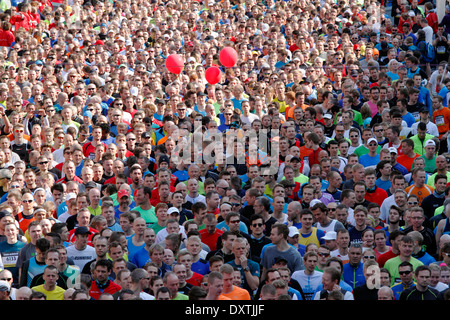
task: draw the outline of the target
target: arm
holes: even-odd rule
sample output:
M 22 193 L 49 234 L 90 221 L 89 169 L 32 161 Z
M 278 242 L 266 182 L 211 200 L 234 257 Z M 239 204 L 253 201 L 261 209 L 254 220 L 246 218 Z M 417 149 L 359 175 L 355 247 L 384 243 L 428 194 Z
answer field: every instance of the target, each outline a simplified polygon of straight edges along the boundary
M 19 287 L 26 286 L 27 286 L 27 277 L 29 262 L 29 260 L 27 260 L 22 266 L 22 268 L 19 268 Z
M 24 130 L 24 134 L 29 135 L 30 135 L 29 128 L 28 129 L 29 121 L 28 117 L 25 117 L 24 121 L 23 119 Z
M 436 229 L 436 243 L 439 243 L 439 240 L 442 235 L 444 226 L 446 222 L 446 219 L 444 219 L 440 221 L 439 222 Z
M 244 256 L 243 256 L 241 257 L 240 258 L 241 265 L 244 269 L 244 274 L 247 282 L 252 291 L 256 290 L 258 288 L 259 284 L 259 279 L 258 275 L 256 275 L 252 274 L 252 270 L 249 267 L 247 262 L 247 258 Z
M 12 127 L 8 117 L 5 114 L 5 112 L 3 108 L 0 108 L 0 113 L 2 120 L 3 118 L 4 124 L 4 130 L 5 134 L 8 134 L 12 132 Z

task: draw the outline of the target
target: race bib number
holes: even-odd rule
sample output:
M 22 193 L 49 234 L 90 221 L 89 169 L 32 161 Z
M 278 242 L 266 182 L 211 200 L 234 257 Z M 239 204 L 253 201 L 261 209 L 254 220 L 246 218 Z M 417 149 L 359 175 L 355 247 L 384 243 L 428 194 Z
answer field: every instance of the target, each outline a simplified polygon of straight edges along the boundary
M 19 253 L 17 252 L 6 252 L 2 253 L 2 261 L 5 268 L 9 267 L 10 268 L 15 267 L 18 259 Z
M 436 53 L 439 54 L 444 54 L 446 53 L 446 49 L 445 46 L 438 46 L 436 49 Z
M 437 116 L 435 119 L 435 123 L 437 126 L 441 126 L 445 124 L 444 117 L 442 116 Z

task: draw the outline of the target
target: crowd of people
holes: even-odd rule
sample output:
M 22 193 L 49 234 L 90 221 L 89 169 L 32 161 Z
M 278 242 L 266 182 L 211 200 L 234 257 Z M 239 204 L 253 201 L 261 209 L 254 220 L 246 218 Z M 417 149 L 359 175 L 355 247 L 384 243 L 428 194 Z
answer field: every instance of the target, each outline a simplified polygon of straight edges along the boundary
M 369 0 L 261 1 L 63 0 L 59 3 L 48 0 L 0 2 L 0 300 L 450 300 L 450 263 L 450 93 L 450 4 L 440 19 L 434 1 L 403 0 L 379 1 Z M 224 63 L 223 50 L 234 52 L 236 61 Z M 175 55 L 184 62 L 178 73 L 170 62 Z M 211 78 L 208 68 L 220 69 L 218 81 Z

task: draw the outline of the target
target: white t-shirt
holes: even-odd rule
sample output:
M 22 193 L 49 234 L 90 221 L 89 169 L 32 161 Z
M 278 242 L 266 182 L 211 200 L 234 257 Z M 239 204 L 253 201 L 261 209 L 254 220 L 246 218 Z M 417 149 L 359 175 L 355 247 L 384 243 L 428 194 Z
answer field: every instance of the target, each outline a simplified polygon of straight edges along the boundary
M 168 234 L 168 233 L 166 229 L 167 228 L 163 228 L 157 233 L 155 243 L 160 243 L 164 241 Z M 185 232 L 184 226 L 179 226 L 180 229 L 178 233 L 184 235 L 184 237 L 186 237 Z
M 242 122 L 244 124 L 246 124 L 251 125 L 253 121 L 259 119 L 259 117 L 257 115 L 250 113 L 248 117 L 247 117 L 243 115 L 242 114 L 240 118 Z
M 77 267 L 79 267 L 81 271 L 82 270 L 86 263 L 97 258 L 95 249 L 91 246 L 87 245 L 85 249 L 81 250 L 76 249 L 75 245 L 70 245 L 72 246 L 67 247 L 67 257 L 72 259 Z
M 298 270 L 300 271 L 296 271 L 292 274 L 291 278 L 297 281 L 300 285 L 301 286 L 306 299 L 307 300 L 312 300 L 315 292 L 320 284 L 322 284 L 322 277 L 323 273 L 319 271 L 313 271 L 315 272 L 311 275 L 307 275 L 304 270 Z
M 433 44 L 433 28 L 430 26 L 428 26 L 422 29 L 425 33 L 425 41 L 431 45 Z
M 429 121 L 426 126 L 427 127 L 427 131 L 426 133 L 433 135 L 436 137 L 439 137 L 439 132 L 436 124 L 430 121 Z M 415 122 L 411 127 L 411 133 L 412 135 L 416 135 L 417 133 L 417 129 L 419 122 Z

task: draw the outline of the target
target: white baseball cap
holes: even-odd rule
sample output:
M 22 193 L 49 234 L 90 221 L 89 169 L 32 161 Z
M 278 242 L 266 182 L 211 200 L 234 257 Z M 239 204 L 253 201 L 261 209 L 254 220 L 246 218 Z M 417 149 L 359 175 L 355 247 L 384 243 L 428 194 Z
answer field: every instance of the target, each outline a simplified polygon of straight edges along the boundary
M 337 233 L 334 231 L 328 231 L 325 236 L 322 237 L 323 240 L 336 240 L 337 236 Z

